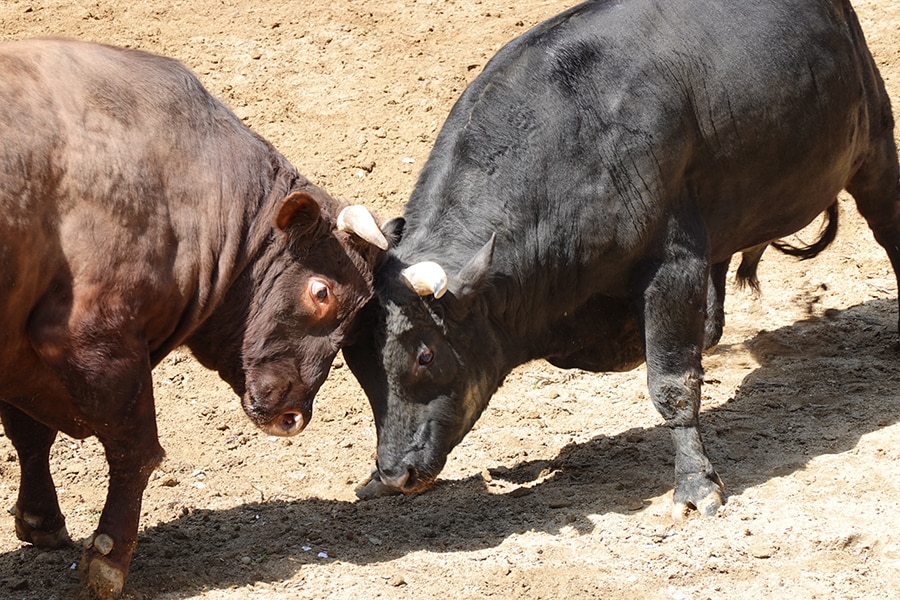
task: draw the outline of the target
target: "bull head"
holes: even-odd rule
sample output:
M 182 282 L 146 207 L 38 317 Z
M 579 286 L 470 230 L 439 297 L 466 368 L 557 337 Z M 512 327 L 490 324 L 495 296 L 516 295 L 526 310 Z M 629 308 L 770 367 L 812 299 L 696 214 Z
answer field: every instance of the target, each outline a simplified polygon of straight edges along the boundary
M 484 288 L 492 268 L 495 240 L 493 235 L 465 265 L 450 278 L 442 266 L 432 261 L 417 262 L 399 269 L 402 262 L 396 258 L 382 274 L 392 273 L 376 287 L 377 299 L 363 318 L 368 323 L 354 345 L 344 348 L 344 356 L 369 398 L 375 418 L 378 438 L 377 486 L 406 493 L 417 493 L 431 485 L 444 465 L 448 454 L 470 429 L 501 381 L 504 373 L 491 358 L 501 350 L 499 340 L 487 326 Z M 407 287 L 423 298 L 432 297 L 440 301 L 420 303 L 408 294 Z
M 293 435 L 301 431 L 311 420 L 314 396 L 325 378 L 330 364 L 346 336 L 347 324 L 372 293 L 371 270 L 373 261 L 388 248 L 389 242 L 366 207 L 357 205 L 344 207 L 333 221 L 323 214 L 322 205 L 335 202 L 324 194 L 313 190 L 317 195 L 295 190 L 282 200 L 275 215 L 274 226 L 282 234 L 281 243 L 273 245 L 273 253 L 288 249 L 274 258 L 270 271 L 277 275 L 267 280 L 251 313 L 254 317 L 248 325 L 241 351 L 243 376 L 236 376 L 242 385 L 237 387 L 245 412 L 256 425 L 271 435 Z M 335 229 L 352 235 L 335 236 Z

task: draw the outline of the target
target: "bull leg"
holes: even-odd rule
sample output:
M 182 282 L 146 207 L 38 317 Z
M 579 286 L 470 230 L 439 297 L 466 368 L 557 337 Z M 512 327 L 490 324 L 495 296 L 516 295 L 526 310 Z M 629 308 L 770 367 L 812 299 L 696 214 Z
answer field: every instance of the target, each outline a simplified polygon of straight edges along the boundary
M 16 450 L 20 464 L 20 486 L 16 503 L 10 512 L 15 516 L 15 531 L 20 540 L 44 548 L 59 548 L 71 542 L 65 526 L 65 520 L 61 512 L 49 464 L 49 452 L 58 432 L 39 422 L 10 404 L 0 401 L 0 415 L 6 434 Z
M 136 544 L 143 493 L 153 470 L 161 461 L 164 453 L 158 441 L 150 370 L 149 365 L 133 388 L 129 397 L 136 397 L 136 402 L 127 402 L 102 422 L 115 424 L 107 430 L 99 430 L 96 435 L 104 446 L 109 467 L 109 486 L 106 500 L 97 529 L 86 543 L 81 567 L 87 586 L 94 596 L 102 599 L 115 598 L 121 593 Z
M 900 288 L 900 170 L 896 147 L 890 129 L 875 146 L 846 187 L 847 191 L 853 196 L 859 210 L 867 222 L 876 240 L 886 250 Z
M 675 449 L 676 480 L 673 501 L 673 518 L 681 521 L 690 507 L 704 515 L 713 515 L 723 503 L 723 484 L 708 459 L 698 427 L 702 375 L 701 356 L 705 336 L 704 327 L 709 272 L 706 232 L 701 225 L 672 219 L 665 244 L 663 262 L 653 273 L 644 289 L 643 308 L 648 386 L 653 403 L 671 430 Z
M 121 595 L 136 543 L 143 492 L 153 470 L 163 458 L 163 452 L 158 441 L 149 353 L 142 332 L 128 327 L 129 318 L 116 319 L 112 313 L 103 314 L 103 321 L 111 326 L 108 331 L 97 331 L 96 323 L 101 320 L 94 305 L 81 309 L 77 306 L 70 311 L 83 317 L 75 323 L 46 319 L 35 319 L 42 325 L 31 330 L 32 344 L 47 365 L 58 372 L 74 402 L 74 411 L 79 421 L 90 426 L 90 431 L 103 444 L 109 468 L 109 480 L 106 500 L 96 531 L 86 542 L 80 566 L 87 590 L 92 597 L 107 600 Z
M 730 260 L 715 264 L 711 267 L 707 292 L 707 310 L 705 324 L 704 351 L 713 352 L 718 344 L 723 332 L 725 319 L 724 306 L 726 287 L 726 277 Z
M 163 453 L 158 441 L 148 344 L 139 326 L 127 311 L 121 317 L 107 306 L 93 301 L 94 294 L 84 294 L 90 299 L 62 311 L 52 298 L 33 312 L 30 336 L 32 346 L 45 365 L 58 374 L 73 402 L 74 419 L 86 426 L 83 433 L 95 435 L 104 446 L 109 469 L 109 481 L 106 500 L 97 529 L 86 543 L 80 566 L 88 592 L 95 598 L 106 600 L 117 597 L 122 592 L 136 543 L 143 492 L 153 470 L 162 461 Z M 106 325 L 107 329 L 99 331 L 98 322 Z M 129 302 L 119 299 L 122 306 L 129 307 Z M 58 318 L 59 314 L 67 315 L 67 319 Z M 79 315 L 78 321 L 68 315 Z

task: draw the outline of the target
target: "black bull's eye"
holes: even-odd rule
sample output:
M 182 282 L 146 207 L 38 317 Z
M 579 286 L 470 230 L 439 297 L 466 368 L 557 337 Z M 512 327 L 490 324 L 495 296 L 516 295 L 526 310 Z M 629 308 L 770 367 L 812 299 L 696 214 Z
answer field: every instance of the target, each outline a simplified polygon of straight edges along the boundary
M 421 366 L 427 366 L 433 362 L 434 357 L 434 353 L 430 348 L 425 348 L 421 350 L 418 356 L 418 364 Z

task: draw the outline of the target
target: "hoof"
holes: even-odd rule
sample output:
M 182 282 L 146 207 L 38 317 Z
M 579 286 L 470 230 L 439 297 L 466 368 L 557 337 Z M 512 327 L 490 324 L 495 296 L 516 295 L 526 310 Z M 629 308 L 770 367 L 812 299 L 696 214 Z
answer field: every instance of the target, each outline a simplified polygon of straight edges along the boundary
M 87 549 L 93 548 L 101 554 L 105 556 L 109 554 L 113 549 L 114 543 L 111 537 L 106 534 L 97 534 L 92 537 L 85 540 L 84 547 L 87 551 Z
M 68 546 L 72 543 L 66 528 L 64 520 L 61 516 L 57 519 L 51 519 L 48 524 L 44 518 L 21 511 L 16 506 L 9 511 L 14 517 L 15 527 L 17 538 L 22 541 L 41 548 L 52 549 Z M 54 522 L 59 521 L 60 525 Z
M 700 515 L 707 517 L 715 516 L 719 508 L 723 505 L 724 501 L 722 493 L 717 490 L 709 495 L 698 503 L 696 507 L 697 510 Z
M 114 600 L 120 596 L 124 587 L 126 573 L 102 556 L 98 556 L 93 550 L 86 549 L 82 562 L 82 573 L 85 585 L 90 597 L 99 600 Z
M 675 522 L 683 522 L 692 511 L 697 511 L 701 516 L 708 517 L 714 516 L 725 501 L 724 492 L 724 486 L 717 474 L 713 473 L 711 478 L 704 474 L 695 474 L 677 483 L 673 499 L 672 517 Z
M 683 522 L 695 509 L 701 516 L 708 517 L 713 517 L 724 503 L 720 492 L 713 492 L 696 504 L 687 502 L 676 502 L 673 504 L 672 515 L 673 520 L 677 522 Z

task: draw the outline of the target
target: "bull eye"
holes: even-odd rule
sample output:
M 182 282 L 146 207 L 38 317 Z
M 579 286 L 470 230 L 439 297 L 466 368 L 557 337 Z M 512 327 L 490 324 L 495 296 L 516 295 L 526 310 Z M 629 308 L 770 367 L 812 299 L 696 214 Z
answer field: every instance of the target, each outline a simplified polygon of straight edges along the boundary
M 309 286 L 309 293 L 314 301 L 320 304 L 326 304 L 329 300 L 329 290 L 327 285 L 323 282 L 319 280 L 312 280 Z
M 434 353 L 430 348 L 425 348 L 420 351 L 418 358 L 418 364 L 424 367 L 429 365 L 433 362 L 434 358 Z

